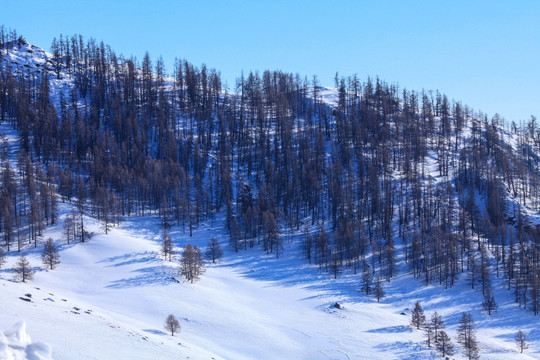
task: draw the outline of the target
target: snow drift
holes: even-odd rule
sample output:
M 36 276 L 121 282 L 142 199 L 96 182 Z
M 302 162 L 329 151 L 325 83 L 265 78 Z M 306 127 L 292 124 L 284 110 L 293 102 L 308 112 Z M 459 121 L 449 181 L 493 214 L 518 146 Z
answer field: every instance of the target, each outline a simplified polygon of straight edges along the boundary
M 51 349 L 48 344 L 41 342 L 32 343 L 30 336 L 26 333 L 26 323 L 22 321 L 12 326 L 10 329 L 0 334 L 0 359 L 11 360 L 52 360 Z

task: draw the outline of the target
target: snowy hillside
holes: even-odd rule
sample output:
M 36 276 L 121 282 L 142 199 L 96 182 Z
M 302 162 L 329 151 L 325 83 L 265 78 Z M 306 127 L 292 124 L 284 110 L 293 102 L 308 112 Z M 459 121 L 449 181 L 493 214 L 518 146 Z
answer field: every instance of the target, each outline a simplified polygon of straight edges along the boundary
M 23 321 L 16 324 L 6 331 L 0 334 L 0 358 L 5 359 L 18 359 L 41 360 L 47 360 L 51 359 L 51 348 L 46 344 L 38 342 L 39 343 L 32 343 L 30 336 L 26 332 L 26 323 Z
M 25 319 L 33 339 L 46 342 L 52 346 L 54 359 L 166 359 L 170 358 L 217 359 L 433 359 L 437 356 L 426 347 L 423 331 L 413 330 L 409 325 L 410 313 L 415 301 L 420 299 L 427 314 L 435 310 L 442 315 L 449 333 L 453 338 L 461 311 L 471 311 L 477 323 L 482 359 L 534 359 L 540 355 L 540 334 L 535 317 L 509 302 L 490 317 L 477 310 L 482 296 L 463 283 L 447 291 L 438 286 L 423 287 L 420 281 L 403 275 L 385 286 L 388 296 L 379 303 L 360 293 L 357 278 L 350 274 L 334 281 L 328 276 L 298 260 L 297 243 L 287 244 L 287 257 L 280 260 L 251 251 L 237 255 L 228 251 L 220 264 L 209 265 L 201 280 L 193 285 L 182 281 L 178 283 L 177 263 L 163 261 L 158 254 L 159 233 L 151 230 L 159 228 L 159 222 L 147 218 L 128 220 L 108 235 L 97 235 L 88 243 L 62 247 L 61 264 L 57 270 L 49 271 L 38 268 L 40 261 L 37 251 L 29 254 L 30 262 L 38 271 L 33 282 L 25 284 L 10 281 L 10 266 L 1 272 L 2 300 L 1 324 L 11 324 Z M 203 246 L 212 234 L 224 241 L 224 235 L 218 230 L 208 231 L 206 227 L 195 233 L 193 240 L 179 233 L 173 233 L 176 250 L 190 241 Z M 176 315 L 182 326 L 180 334 L 171 337 L 162 327 L 168 313 Z M 514 336 L 519 328 L 528 334 L 531 348 L 523 355 L 516 352 Z M 499 302 L 510 300 L 511 294 L 502 289 L 496 293 Z M 334 302 L 339 303 L 344 309 L 335 309 Z M 10 258 L 11 263 L 17 258 L 15 252 Z M 57 237 L 53 229 L 50 234 Z
M 456 338 L 462 312 L 470 312 L 475 320 L 481 359 L 540 359 L 540 332 L 532 298 L 537 292 L 539 210 L 534 138 L 505 129 L 455 105 L 451 116 L 448 98 L 424 94 L 425 109 L 417 108 L 419 93 L 407 94 L 399 101 L 395 87 L 369 80 L 362 91 L 351 81 L 336 88 L 302 85 L 281 72 L 249 75 L 233 95 L 221 90 L 219 75 L 205 67 L 200 72 L 186 61 L 172 78 L 155 74 L 146 57 L 141 66 L 111 55 L 93 41 L 76 51 L 82 60 L 50 54 L 24 41 L 10 44 L 0 69 L 14 78 L 0 83 L 12 102 L 0 102 L 6 118 L 0 125 L 2 137 L 0 230 L 7 261 L 0 269 L 0 331 L 25 321 L 0 338 L 0 359 L 37 359 L 49 349 L 40 344 L 34 357 L 28 338 L 51 345 L 53 359 L 336 359 L 435 359 L 440 357 L 434 346 L 428 347 L 425 332 L 410 326 L 412 308 L 418 300 L 429 318 L 437 310 L 456 349 L 454 359 L 465 359 Z M 188 243 L 205 249 L 212 236 L 218 240 L 225 255 L 214 264 L 205 260 L 205 271 L 196 283 L 187 282 L 179 272 L 180 255 Z M 60 249 L 60 265 L 49 271 L 40 258 L 45 240 L 50 237 Z M 19 247 L 35 271 L 34 280 L 23 283 L 15 281 L 14 267 L 20 256 Z M 175 254 L 169 262 L 161 254 L 163 227 L 169 228 Z M 491 315 L 482 310 L 484 284 L 492 292 L 499 306 Z M 179 319 L 182 330 L 172 337 L 163 327 L 169 313 Z M 519 353 L 514 338 L 520 329 L 526 334 L 529 348 Z M 378 302 L 372 291 L 364 291 L 365 282 L 374 287 L 377 277 L 384 293 Z M 9 346 L 19 353 L 8 357 Z M 16 77 L 21 88 L 12 89 Z

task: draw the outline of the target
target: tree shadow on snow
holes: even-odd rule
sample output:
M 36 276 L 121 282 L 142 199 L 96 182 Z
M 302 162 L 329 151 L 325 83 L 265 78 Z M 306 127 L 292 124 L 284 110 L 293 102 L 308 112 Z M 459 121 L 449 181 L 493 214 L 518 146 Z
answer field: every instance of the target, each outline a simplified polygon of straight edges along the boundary
M 121 289 L 138 287 L 149 286 L 164 286 L 174 282 L 176 282 L 173 276 L 176 272 L 169 267 L 161 265 L 137 269 L 132 271 L 135 275 L 132 277 L 111 281 L 107 288 Z
M 164 335 L 168 335 L 168 334 L 160 330 L 154 329 L 143 329 L 144 332 L 150 333 L 155 335 L 159 335 L 163 336 Z
M 397 355 L 399 359 L 404 360 L 413 360 L 426 359 L 424 360 L 441 359 L 432 351 L 426 351 L 427 349 L 423 345 L 416 342 L 410 341 L 398 341 L 390 343 L 384 343 L 375 347 L 382 353 L 387 352 L 393 357 Z
M 361 286 L 358 276 L 339 276 L 336 280 L 331 273 L 314 264 L 309 264 L 295 248 L 297 244 L 287 244 L 284 254 L 283 252 L 278 259 L 275 254 L 262 254 L 259 246 L 246 250 L 242 250 L 237 253 L 226 254 L 224 261 L 216 266 L 234 269 L 242 276 L 256 280 L 265 281 L 284 287 L 295 286 L 302 286 L 309 290 L 313 290 L 317 293 L 331 294 L 335 298 L 340 299 L 344 297 L 350 300 L 359 302 L 372 301 L 372 297 L 367 297 L 359 291 Z M 311 299 L 319 295 L 314 295 Z
M 113 263 L 105 267 L 117 267 L 131 265 L 136 264 L 147 263 L 155 261 L 158 257 L 157 253 L 153 251 L 144 251 L 140 252 L 136 252 L 115 256 L 104 259 L 97 262 L 98 263 Z
M 380 328 L 368 330 L 367 332 L 372 333 L 408 333 L 413 332 L 412 328 L 409 326 L 398 325 L 400 326 L 395 326 Z

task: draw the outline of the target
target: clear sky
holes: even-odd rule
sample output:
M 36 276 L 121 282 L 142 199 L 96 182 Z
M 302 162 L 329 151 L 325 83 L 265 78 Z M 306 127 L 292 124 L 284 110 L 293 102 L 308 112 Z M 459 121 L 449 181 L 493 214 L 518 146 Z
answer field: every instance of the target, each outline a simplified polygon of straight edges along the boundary
M 0 24 L 15 29 L 31 43 L 49 49 L 53 36 L 78 34 L 108 43 L 116 52 L 141 59 L 147 49 L 153 60 L 162 55 L 170 72 L 175 57 L 186 59 L 196 65 L 204 63 L 219 70 L 231 89 L 241 71 L 277 69 L 310 77 L 316 73 L 322 85 L 333 86 L 335 73 L 346 76 L 356 73 L 362 79 L 378 76 L 389 83 L 396 83 L 411 90 L 436 89 L 490 116 L 497 112 L 509 120 L 529 119 L 531 115 L 540 116 L 540 0 L 491 1 L 431 0 L 302 1 L 290 0 L 259 1 L 137 0 L 80 1 L 70 0 L 0 0 Z

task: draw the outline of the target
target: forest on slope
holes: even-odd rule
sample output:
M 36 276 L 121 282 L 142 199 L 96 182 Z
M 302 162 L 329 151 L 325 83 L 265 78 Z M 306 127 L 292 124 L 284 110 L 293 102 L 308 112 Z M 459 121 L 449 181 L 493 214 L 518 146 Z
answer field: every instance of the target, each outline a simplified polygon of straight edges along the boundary
M 38 246 L 44 227 L 58 222 L 58 201 L 75 203 L 77 210 L 63 219 L 66 241 L 86 241 L 89 235 L 84 226 L 85 215 L 100 219 L 105 232 L 125 216 L 158 215 L 165 229 L 176 225 L 189 234 L 202 222 L 223 212 L 231 246 L 236 252 L 255 247 L 280 257 L 289 229 L 306 229 L 302 247 L 306 260 L 337 276 L 346 269 L 359 274 L 365 292 L 370 294 L 375 278 L 391 280 L 396 274 L 397 253 L 402 254 L 412 276 L 451 288 L 459 273 L 467 273 L 472 286 L 490 294 L 490 276 L 504 277 L 518 304 L 538 314 L 540 307 L 540 214 L 539 179 L 540 130 L 535 117 L 523 123 L 507 122 L 498 115 L 489 117 L 436 91 L 410 91 L 377 78 L 335 77 L 335 89 L 323 88 L 315 76 L 310 78 L 278 71 L 252 72 L 240 75 L 234 89 L 224 89 L 219 71 L 178 59 L 169 75 L 161 58 L 153 61 L 147 52 L 142 61 L 117 55 L 109 46 L 78 35 L 54 38 L 49 55 L 12 30 L 0 29 L 0 121 L 18 130 L 20 147 L 13 153 L 5 136 L 1 139 L 0 226 L 4 251 L 19 251 L 26 246 Z

